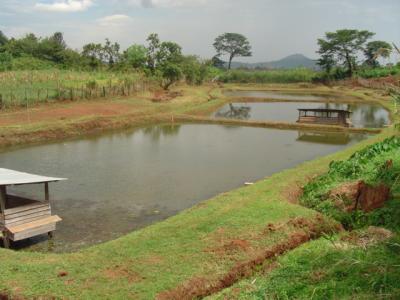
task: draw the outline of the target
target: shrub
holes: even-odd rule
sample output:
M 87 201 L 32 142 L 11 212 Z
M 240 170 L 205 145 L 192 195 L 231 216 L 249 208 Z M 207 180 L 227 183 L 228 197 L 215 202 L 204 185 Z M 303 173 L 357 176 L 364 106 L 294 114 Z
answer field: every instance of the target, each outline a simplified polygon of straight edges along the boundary
M 312 70 L 303 68 L 298 69 L 276 70 L 260 71 L 250 70 L 252 71 L 242 70 L 234 70 L 228 71 L 222 74 L 219 78 L 219 80 L 225 83 L 288 83 L 307 82 L 311 82 L 313 78 L 316 74 L 316 72 Z
M 330 216 L 341 222 L 345 227 L 352 228 L 357 228 L 371 222 L 373 216 L 381 214 L 377 211 L 368 216 L 362 212 L 346 213 L 335 207 L 328 195 L 329 191 L 343 183 L 351 181 L 362 180 L 368 184 L 375 185 L 382 183 L 392 188 L 392 192 L 396 193 L 400 191 L 400 137 L 392 137 L 384 141 L 370 146 L 353 154 L 349 159 L 342 161 L 332 161 L 329 167 L 329 171 L 313 180 L 304 187 L 304 193 L 301 199 L 301 203 L 306 206 L 314 209 Z M 389 160 L 393 160 L 393 166 L 386 168 L 385 163 Z

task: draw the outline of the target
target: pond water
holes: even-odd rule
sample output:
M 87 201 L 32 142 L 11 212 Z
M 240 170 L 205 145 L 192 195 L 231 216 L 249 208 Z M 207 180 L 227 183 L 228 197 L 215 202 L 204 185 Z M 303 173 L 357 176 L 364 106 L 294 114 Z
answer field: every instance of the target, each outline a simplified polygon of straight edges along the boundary
M 335 133 L 315 134 L 304 132 L 257 128 L 236 127 L 216 125 L 196 125 L 176 125 L 154 126 L 84 139 L 17 149 L 0 153 L 0 167 L 50 176 L 67 177 L 69 181 L 50 184 L 50 191 L 54 213 L 62 217 L 63 221 L 59 223 L 54 242 L 49 243 L 46 237 L 27 240 L 14 244 L 16 248 L 45 251 L 70 251 L 112 239 L 155 222 L 162 220 L 215 195 L 242 186 L 246 182 L 251 182 L 306 161 L 340 150 L 367 137 L 367 135 Z M 30 187 L 17 187 L 14 191 L 29 196 L 43 195 L 42 186 Z
M 351 119 L 353 127 L 360 128 L 381 128 L 390 123 L 389 113 L 386 109 L 379 105 L 366 103 L 349 104 L 343 103 L 304 102 L 274 102 L 252 103 L 245 103 L 235 102 L 224 106 L 211 115 L 214 117 L 239 119 L 246 120 L 273 121 L 296 122 L 298 118 L 298 108 L 315 108 L 338 109 L 348 110 L 352 112 Z

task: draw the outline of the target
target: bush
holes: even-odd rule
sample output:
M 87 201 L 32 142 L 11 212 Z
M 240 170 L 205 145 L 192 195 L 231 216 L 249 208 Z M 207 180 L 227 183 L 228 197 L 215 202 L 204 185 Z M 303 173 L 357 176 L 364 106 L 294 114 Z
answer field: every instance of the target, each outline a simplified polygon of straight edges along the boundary
M 51 69 L 56 67 L 57 66 L 53 63 L 47 60 L 43 60 L 29 56 L 22 56 L 12 60 L 12 70 L 46 70 Z
M 249 71 L 243 70 L 231 70 L 224 73 L 219 77 L 219 80 L 225 83 L 288 83 L 307 82 L 311 82 L 313 78 L 316 74 L 316 72 L 312 70 L 304 68 L 298 68 L 300 69 L 277 70 L 259 71 L 253 70 Z
M 400 68 L 399 66 L 395 66 L 393 67 L 388 67 L 368 68 L 364 68 L 360 70 L 357 71 L 356 75 L 362 78 L 367 78 L 365 79 L 371 78 L 375 78 L 384 77 L 392 75 L 392 76 L 396 75 L 400 75 Z

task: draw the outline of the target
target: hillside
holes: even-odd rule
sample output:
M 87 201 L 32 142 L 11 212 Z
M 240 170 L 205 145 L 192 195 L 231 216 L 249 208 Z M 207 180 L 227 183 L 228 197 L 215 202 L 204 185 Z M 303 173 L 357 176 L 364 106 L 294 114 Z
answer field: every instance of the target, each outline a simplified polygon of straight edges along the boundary
M 302 54 L 294 54 L 283 58 L 279 60 L 267 62 L 251 63 L 236 62 L 232 62 L 232 68 L 265 69 L 290 69 L 294 68 L 303 67 L 313 69 L 317 69 L 318 67 L 315 60 L 310 59 Z

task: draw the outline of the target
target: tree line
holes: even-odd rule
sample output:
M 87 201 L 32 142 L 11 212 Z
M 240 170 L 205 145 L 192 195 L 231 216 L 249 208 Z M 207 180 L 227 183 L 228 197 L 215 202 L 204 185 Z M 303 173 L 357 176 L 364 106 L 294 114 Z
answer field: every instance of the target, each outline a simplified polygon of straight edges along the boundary
M 375 68 L 380 67 L 379 58 L 388 58 L 391 54 L 393 50 L 400 52 L 394 43 L 392 45 L 386 41 L 378 40 L 370 41 L 375 33 L 366 30 L 344 29 L 333 32 L 327 32 L 324 38 L 317 39 L 319 48 L 317 52 L 320 56 L 318 63 L 325 72 L 325 77 L 332 77 L 336 79 L 341 79 L 345 77 L 351 77 L 358 69 L 365 68 Z
M 167 89 L 177 81 L 184 80 L 190 84 L 201 84 L 206 80 L 215 77 L 219 69 L 231 69 L 232 60 L 238 57 L 248 57 L 252 55 L 252 47 L 247 37 L 238 33 L 225 33 L 217 37 L 213 44 L 217 55 L 209 59 L 202 59 L 194 55 L 184 55 L 181 46 L 175 42 L 169 41 L 162 41 L 156 33 L 149 34 L 145 45 L 135 43 L 122 52 L 120 44 L 106 39 L 104 43 L 89 43 L 83 46 L 81 51 L 74 50 L 68 47 L 61 32 L 57 32 L 48 37 L 38 37 L 32 33 L 28 34 L 21 38 L 9 38 L 0 31 L 0 71 L 23 68 L 24 69 L 35 69 L 54 66 L 68 69 L 129 71 L 133 70 L 158 79 L 162 87 Z M 319 75 L 323 79 L 340 79 L 351 76 L 360 69 L 380 67 L 379 59 L 389 57 L 392 51 L 399 51 L 396 45 L 380 40 L 371 40 L 375 33 L 366 30 L 342 29 L 335 32 L 326 32 L 325 37 L 317 40 L 319 48 L 317 52 L 320 56 L 317 62 L 325 72 Z M 227 62 L 221 59 L 227 56 Z

